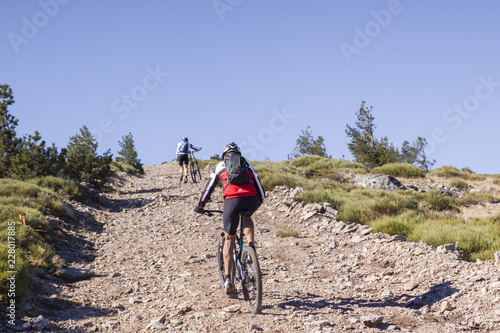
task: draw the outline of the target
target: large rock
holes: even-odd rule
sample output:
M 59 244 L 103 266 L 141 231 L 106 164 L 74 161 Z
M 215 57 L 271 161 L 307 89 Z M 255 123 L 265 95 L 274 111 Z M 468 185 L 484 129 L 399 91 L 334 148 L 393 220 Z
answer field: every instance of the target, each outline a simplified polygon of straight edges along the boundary
M 358 185 L 375 190 L 385 190 L 389 191 L 400 190 L 406 190 L 406 187 L 399 182 L 395 177 L 389 175 L 373 174 L 375 175 L 368 174 L 366 175 L 356 176 L 354 181 L 354 185 Z
M 93 270 L 89 269 L 84 269 L 64 268 L 59 268 L 54 274 L 59 277 L 69 282 L 74 282 L 83 280 L 91 278 L 95 276 L 95 272 Z

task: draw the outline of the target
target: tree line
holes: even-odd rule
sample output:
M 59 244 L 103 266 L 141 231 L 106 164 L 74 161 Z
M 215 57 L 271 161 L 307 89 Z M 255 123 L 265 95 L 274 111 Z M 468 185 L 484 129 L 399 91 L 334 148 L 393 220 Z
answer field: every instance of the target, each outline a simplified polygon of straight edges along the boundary
M 144 172 L 134 144 L 132 133 L 125 135 L 119 143 L 121 148 L 115 161 L 109 149 L 103 154 L 97 154 L 98 144 L 87 127 L 83 126 L 78 133 L 70 137 L 66 148 L 58 149 L 54 143 L 47 145 L 37 130 L 33 135 L 25 135 L 19 138 L 16 132 L 19 120 L 9 113 L 9 106 L 15 103 L 12 90 L 7 83 L 0 86 L 0 178 L 8 178 L 26 179 L 43 176 L 57 176 L 74 179 L 95 186 L 100 187 L 108 181 L 108 177 L 113 173 L 113 166 L 119 169 L 123 168 L 123 164 L 129 166 L 138 173 Z
M 421 168 L 425 171 L 429 171 L 435 163 L 435 160 L 429 160 L 425 152 L 427 145 L 427 140 L 419 135 L 416 140 L 411 143 L 405 139 L 400 148 L 395 147 L 389 140 L 387 136 L 376 138 L 375 133 L 376 126 L 374 122 L 375 118 L 372 113 L 373 106 L 367 107 L 362 100 L 360 108 L 356 113 L 357 119 L 354 126 L 347 124 L 345 132 L 348 137 L 351 141 L 347 145 L 349 150 L 353 156 L 355 161 L 361 163 L 370 169 L 390 163 L 402 162 L 417 166 Z M 309 125 L 297 139 L 295 149 L 287 156 L 290 160 L 303 155 L 316 155 L 328 157 L 323 136 L 314 137 Z

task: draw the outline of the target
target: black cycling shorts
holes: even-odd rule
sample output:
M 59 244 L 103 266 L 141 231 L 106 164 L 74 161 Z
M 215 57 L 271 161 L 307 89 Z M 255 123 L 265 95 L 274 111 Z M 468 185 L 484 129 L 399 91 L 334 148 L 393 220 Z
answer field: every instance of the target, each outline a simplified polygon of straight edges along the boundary
M 243 197 L 233 198 L 225 200 L 222 219 L 223 219 L 223 224 L 224 232 L 230 235 L 235 235 L 238 227 L 239 219 L 239 212 L 243 210 L 249 210 L 253 214 L 258 208 L 260 204 L 258 196 L 251 196 L 249 197 Z
M 187 165 L 189 161 L 188 155 L 186 154 L 182 154 L 178 155 L 178 158 L 179 166 L 182 166 L 183 164 Z

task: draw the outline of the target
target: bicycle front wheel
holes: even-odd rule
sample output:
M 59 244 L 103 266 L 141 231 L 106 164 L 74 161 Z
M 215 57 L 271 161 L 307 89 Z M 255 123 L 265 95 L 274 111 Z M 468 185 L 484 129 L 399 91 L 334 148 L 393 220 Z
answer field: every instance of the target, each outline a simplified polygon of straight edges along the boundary
M 252 313 L 260 313 L 262 304 L 262 276 L 256 252 L 254 248 L 247 246 L 243 248 L 241 259 L 241 263 L 243 267 L 245 276 L 242 282 L 242 288 L 247 307 Z

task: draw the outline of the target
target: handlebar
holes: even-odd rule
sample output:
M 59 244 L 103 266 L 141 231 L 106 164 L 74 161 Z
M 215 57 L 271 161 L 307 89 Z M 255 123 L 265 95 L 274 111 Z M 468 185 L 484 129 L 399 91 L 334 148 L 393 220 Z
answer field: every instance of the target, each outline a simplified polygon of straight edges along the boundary
M 221 210 L 204 210 L 203 209 L 202 214 L 205 214 L 209 216 L 213 216 L 213 213 L 217 213 L 221 214 L 224 212 Z

